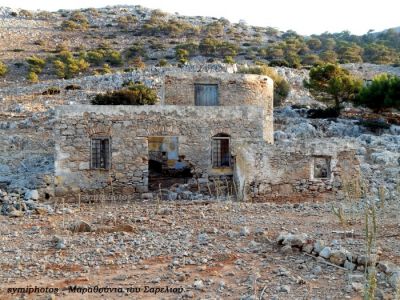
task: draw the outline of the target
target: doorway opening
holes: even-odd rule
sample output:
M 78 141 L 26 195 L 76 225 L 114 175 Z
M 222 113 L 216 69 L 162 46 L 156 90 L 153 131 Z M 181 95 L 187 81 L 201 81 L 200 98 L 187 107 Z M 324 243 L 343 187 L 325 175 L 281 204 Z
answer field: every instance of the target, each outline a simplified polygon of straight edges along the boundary
M 175 136 L 154 136 L 148 138 L 149 160 L 149 191 L 156 191 L 160 189 L 167 189 L 176 183 L 180 184 L 184 184 L 192 177 L 190 165 L 185 161 L 185 157 L 179 154 L 179 139 Z

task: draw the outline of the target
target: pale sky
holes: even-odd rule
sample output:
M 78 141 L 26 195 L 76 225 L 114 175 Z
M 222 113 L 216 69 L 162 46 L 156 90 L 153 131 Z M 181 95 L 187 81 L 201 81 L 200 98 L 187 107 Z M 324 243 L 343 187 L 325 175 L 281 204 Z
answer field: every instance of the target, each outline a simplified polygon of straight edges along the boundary
M 171 13 L 177 12 L 182 15 L 199 16 L 225 17 L 232 22 L 237 22 L 243 18 L 249 25 L 264 26 L 270 26 L 282 30 L 292 29 L 301 34 L 318 34 L 327 31 L 332 33 L 348 30 L 355 34 L 365 34 L 370 28 L 379 31 L 389 28 L 400 26 L 400 0 L 394 0 L 328 0 L 239 0 L 198 0 L 194 1 L 186 0 L 68 0 L 61 1 L 57 0 L 0 0 L 0 6 L 29 9 L 33 10 L 38 9 L 54 11 L 60 9 L 72 9 L 92 7 L 103 7 L 109 5 L 140 5 L 150 8 L 158 8 Z

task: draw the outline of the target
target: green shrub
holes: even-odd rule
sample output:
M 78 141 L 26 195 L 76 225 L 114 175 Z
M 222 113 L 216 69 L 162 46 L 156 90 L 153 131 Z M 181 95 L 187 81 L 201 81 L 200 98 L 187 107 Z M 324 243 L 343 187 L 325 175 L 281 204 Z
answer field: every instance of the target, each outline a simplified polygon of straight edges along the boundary
M 33 16 L 33 15 L 30 11 L 23 9 L 19 11 L 19 16 L 25 18 L 32 18 Z
M 224 61 L 224 63 L 231 64 L 235 64 L 235 61 L 233 57 L 231 56 L 225 56 Z
M 155 104 L 157 100 L 157 96 L 156 91 L 142 84 L 134 84 L 130 83 L 127 88 L 122 89 L 117 91 L 109 92 L 105 94 L 99 94 L 90 102 L 95 105 L 151 105 Z
M 286 99 L 289 94 L 291 88 L 288 82 L 273 69 L 265 65 L 262 64 L 257 66 L 244 68 L 240 68 L 238 72 L 240 73 L 249 74 L 265 75 L 270 77 L 274 82 L 274 106 L 280 106 L 285 99 Z
M 386 74 L 382 74 L 377 76 L 376 76 L 370 84 L 363 87 L 358 95 L 356 99 L 356 104 L 363 105 L 367 106 L 375 111 L 379 111 L 385 108 L 395 108 L 400 109 L 400 77 L 395 76 Z
M 392 126 L 391 125 L 385 122 L 378 120 L 362 120 L 357 122 L 358 125 L 363 126 L 369 129 L 370 131 L 375 132 L 379 132 L 384 129 L 388 129 Z
M 68 79 L 73 77 L 78 74 L 85 71 L 89 68 L 89 63 L 82 58 L 74 58 L 72 53 L 68 51 L 62 51 L 56 58 L 53 62 L 53 65 L 56 71 L 56 75 L 60 78 Z
M 37 13 L 36 17 L 39 19 L 44 20 L 49 20 L 53 17 L 52 13 L 51 13 L 47 11 L 39 11 L 41 12 Z
M 331 63 L 333 64 L 337 63 L 338 56 L 337 55 L 335 51 L 329 50 L 327 50 L 322 52 L 321 51 L 320 56 L 319 54 L 321 60 L 326 63 Z
M 302 65 L 311 66 L 316 65 L 321 63 L 319 56 L 318 56 L 314 54 L 309 54 L 304 57 L 303 58 L 301 62 Z
M 191 24 L 180 20 L 174 19 L 165 20 L 165 18 L 161 17 L 157 14 L 152 14 L 151 18 L 144 23 L 141 30 L 144 35 L 164 36 L 175 37 L 187 36 L 192 35 L 196 35 L 199 33 L 199 29 Z
M 112 73 L 112 69 L 111 68 L 108 64 L 104 64 L 102 68 L 101 69 L 97 69 L 94 71 L 94 75 L 99 75 L 110 74 Z
M 193 42 L 188 42 L 190 43 L 180 44 L 175 47 L 175 51 L 178 51 L 179 49 L 186 50 L 188 53 L 188 57 L 191 57 L 196 55 L 198 51 L 199 47 L 199 45 L 198 44 Z
M 218 57 L 232 56 L 232 57 L 236 56 L 239 49 L 238 46 L 232 43 L 225 41 L 220 41 L 216 39 L 207 37 L 209 38 L 205 38 L 200 42 L 199 47 L 200 53 L 206 56 L 220 56 Z
M 5 75 L 8 71 L 8 67 L 2 62 L 0 60 L 0 77 L 5 76 Z
M 34 72 L 30 71 L 32 72 L 29 72 L 27 76 L 27 80 L 31 82 L 32 83 L 36 83 L 40 80 L 39 79 L 38 75 Z
M 204 31 L 205 35 L 214 36 L 220 36 L 224 34 L 224 24 L 218 21 L 216 21 L 208 24 L 204 27 Z
M 188 62 L 189 54 L 189 52 L 188 51 L 184 49 L 179 48 L 177 49 L 176 50 L 176 58 L 180 63 L 184 64 Z
M 308 110 L 307 114 L 307 118 L 313 118 L 311 119 L 321 118 L 325 118 L 323 119 L 330 118 L 336 118 L 339 116 L 340 112 L 340 111 L 335 108 L 328 108 L 324 109 L 312 109 Z
M 68 84 L 65 88 L 65 90 L 80 90 L 82 89 L 81 86 L 73 84 L 69 85 Z
M 89 26 L 89 24 L 88 20 L 85 15 L 78 11 L 77 11 L 73 13 L 69 19 L 70 20 L 64 20 L 61 25 L 61 29 L 65 31 L 83 30 L 87 30 Z
M 128 60 L 137 56 L 146 57 L 146 51 L 143 45 L 141 44 L 135 44 L 126 49 L 125 52 L 125 56 Z
M 128 15 L 126 16 L 119 16 L 116 20 L 117 24 L 118 22 L 118 27 L 122 29 L 127 30 L 131 29 L 136 25 L 138 20 L 137 19 L 134 15 Z
M 110 49 L 103 47 L 104 48 L 100 48 L 93 50 L 89 51 L 83 55 L 89 62 L 95 65 L 99 66 L 105 64 L 103 63 L 108 63 L 113 66 L 121 66 L 123 62 L 121 54 L 118 51 Z
M 55 52 L 58 53 L 65 51 L 69 51 L 68 45 L 64 42 L 57 44 L 56 47 Z
M 167 60 L 165 59 L 160 59 L 158 63 L 157 62 L 157 66 L 162 67 L 168 66 L 169 64 Z
M 78 30 L 82 27 L 79 24 L 73 21 L 69 20 L 64 20 L 61 24 L 61 29 L 65 31 L 73 31 Z
M 42 92 L 42 95 L 55 95 L 60 94 L 61 91 L 60 90 L 58 87 L 49 87 L 48 89 Z
M 26 60 L 29 66 L 29 72 L 33 72 L 37 74 L 40 74 L 42 71 L 46 63 L 45 60 L 34 55 L 32 56 L 27 58 Z

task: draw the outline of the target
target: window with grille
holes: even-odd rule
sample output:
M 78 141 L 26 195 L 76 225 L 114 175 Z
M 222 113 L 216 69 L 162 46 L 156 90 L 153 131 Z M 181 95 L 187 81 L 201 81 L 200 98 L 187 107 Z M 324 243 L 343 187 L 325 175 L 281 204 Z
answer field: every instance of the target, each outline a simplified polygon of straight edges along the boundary
M 109 169 L 110 167 L 110 139 L 108 138 L 93 138 L 91 141 L 91 168 L 94 169 Z
M 215 136 L 212 139 L 212 165 L 214 168 L 225 167 L 231 167 L 230 150 L 230 140 L 229 136 L 222 134 Z

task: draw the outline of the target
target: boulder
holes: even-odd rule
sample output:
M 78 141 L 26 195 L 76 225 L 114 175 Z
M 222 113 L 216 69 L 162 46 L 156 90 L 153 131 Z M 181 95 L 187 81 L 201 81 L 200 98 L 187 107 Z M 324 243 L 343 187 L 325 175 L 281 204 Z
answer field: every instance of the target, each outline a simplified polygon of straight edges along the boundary
M 355 264 L 347 260 L 344 262 L 344 268 L 346 268 L 346 269 L 351 271 L 355 270 L 356 266 Z
M 91 226 L 87 223 L 83 221 L 78 221 L 71 225 L 70 230 L 75 233 L 89 232 L 93 231 L 92 230 Z
M 300 234 L 289 234 L 282 243 L 284 244 L 282 245 L 288 245 L 298 247 L 302 247 L 305 243 L 306 245 L 308 237 L 306 234 L 302 233 Z
M 325 258 L 325 259 L 329 259 L 331 255 L 332 252 L 330 247 L 325 247 L 319 252 L 319 256 Z
M 15 210 L 11 211 L 8 215 L 10 217 L 20 217 L 24 216 L 24 212 L 19 210 Z
M 307 253 L 310 254 L 311 254 L 314 248 L 312 243 L 308 243 L 304 245 L 303 244 L 302 251 Z
M 396 268 L 396 265 L 388 261 L 379 261 L 377 265 L 378 270 L 385 273 L 385 274 L 389 274 L 393 272 Z
M 314 243 L 313 247 L 315 252 L 317 253 L 321 252 L 324 248 L 325 246 L 325 242 L 322 240 L 316 240 Z
M 39 198 L 39 194 L 37 190 L 28 190 L 25 192 L 24 199 L 25 200 L 38 200 Z
M 396 271 L 389 277 L 388 281 L 392 288 L 396 290 L 400 290 L 400 271 Z
M 347 251 L 339 250 L 333 250 L 329 258 L 330 262 L 334 264 L 339 266 L 343 266 L 345 262 L 347 257 L 346 252 Z
M 378 260 L 378 256 L 375 254 L 371 254 L 371 256 L 369 257 L 365 255 L 362 255 L 358 256 L 357 260 L 357 264 L 360 265 L 365 266 L 365 265 L 369 266 L 373 263 L 377 262 Z

